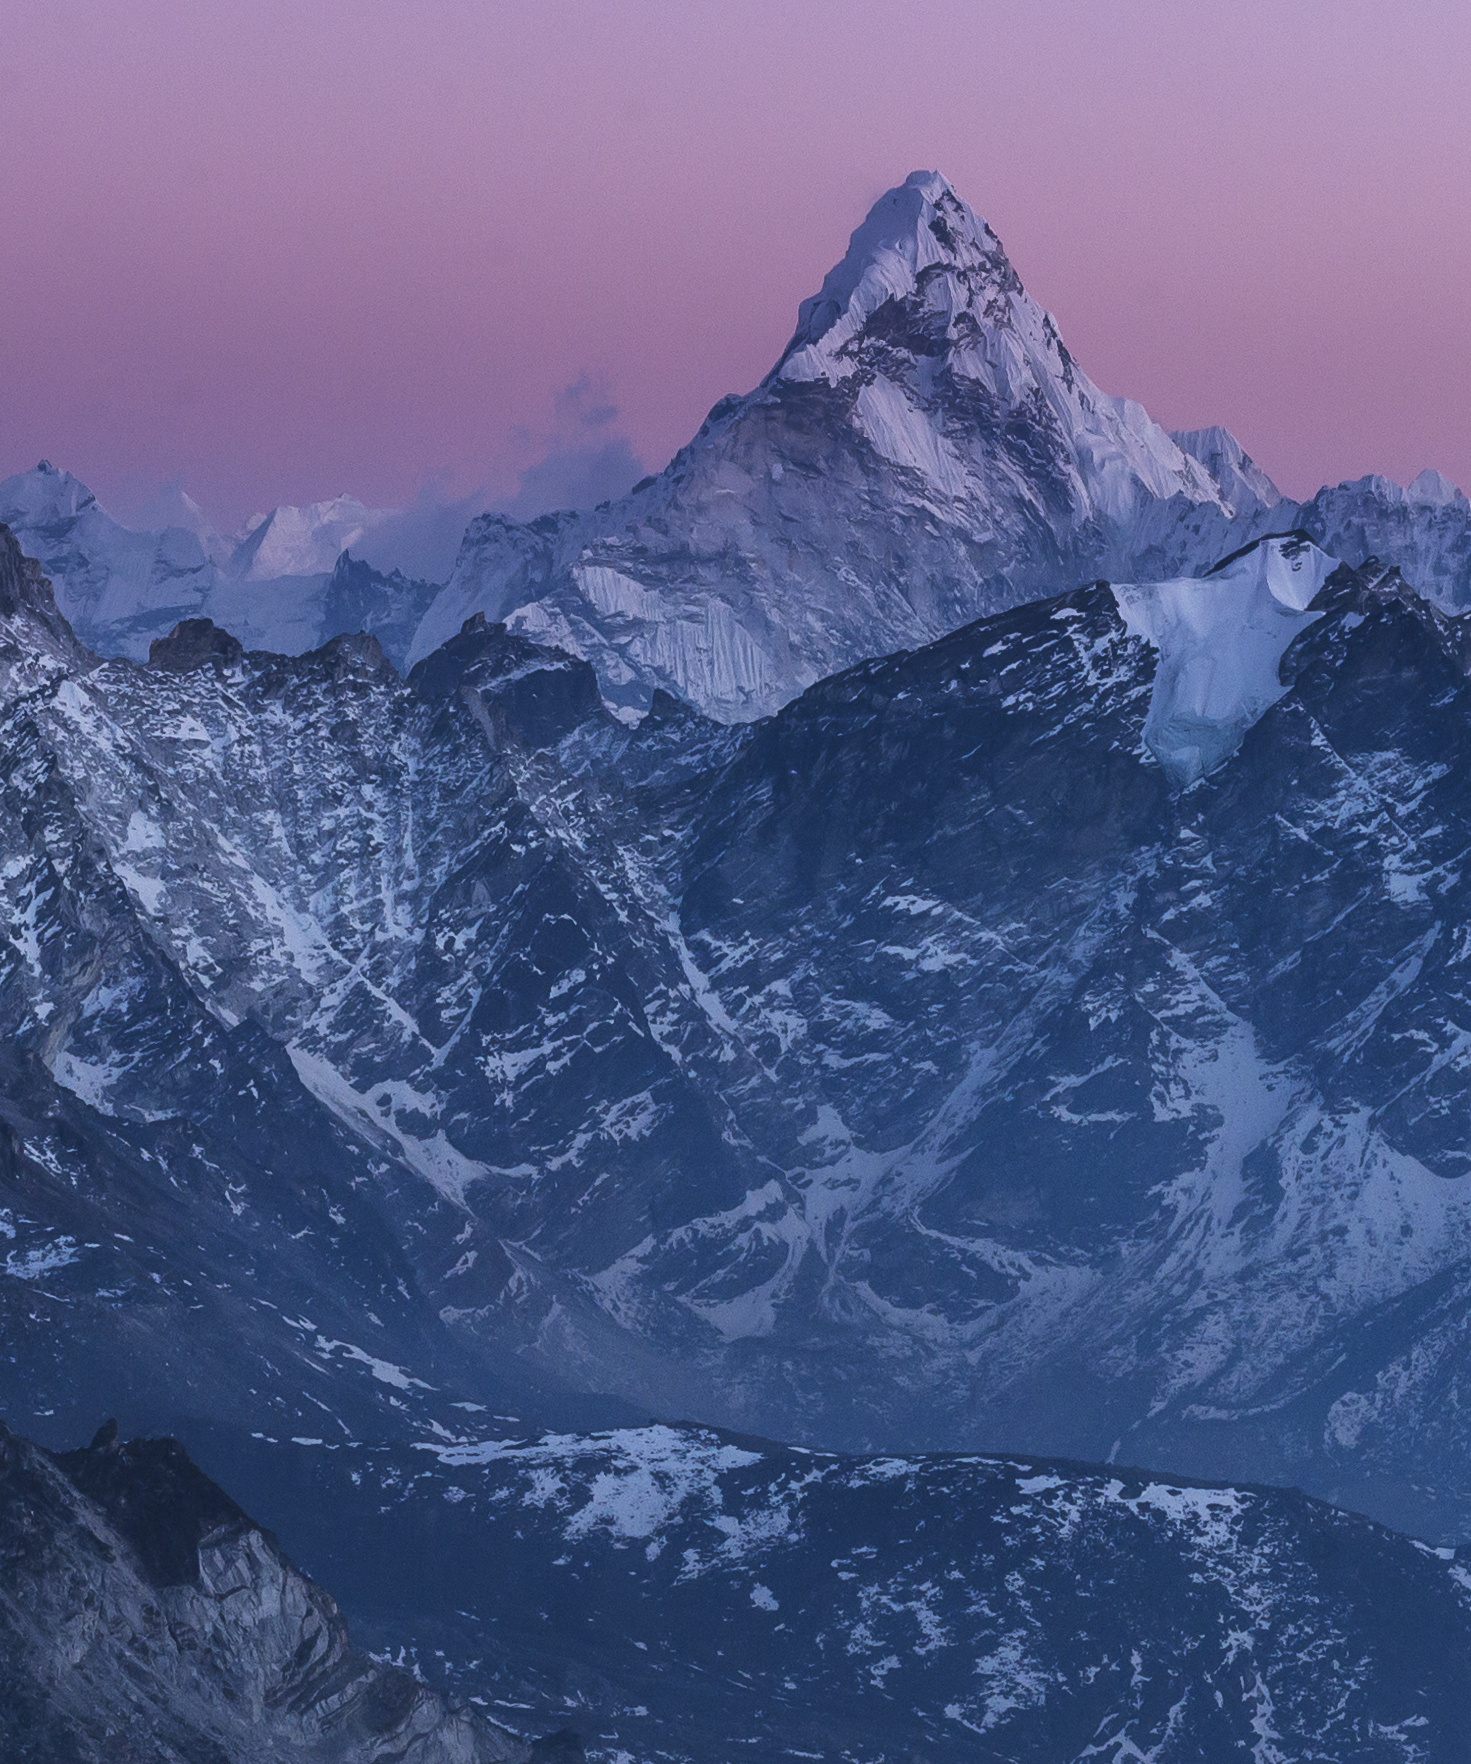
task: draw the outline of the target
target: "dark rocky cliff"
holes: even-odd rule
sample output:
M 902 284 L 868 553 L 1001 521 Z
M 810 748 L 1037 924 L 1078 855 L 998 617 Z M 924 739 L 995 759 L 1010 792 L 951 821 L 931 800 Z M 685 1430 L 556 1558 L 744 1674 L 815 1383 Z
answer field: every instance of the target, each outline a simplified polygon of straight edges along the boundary
M 120 1442 L 113 1422 L 85 1449 L 53 1457 L 0 1426 L 0 1754 L 17 1764 L 335 1764 L 487 1764 L 530 1759 L 528 1747 L 472 1712 L 455 1711 L 407 1672 L 371 1659 L 352 1647 L 335 1601 L 288 1562 L 277 1545 L 169 1439 Z

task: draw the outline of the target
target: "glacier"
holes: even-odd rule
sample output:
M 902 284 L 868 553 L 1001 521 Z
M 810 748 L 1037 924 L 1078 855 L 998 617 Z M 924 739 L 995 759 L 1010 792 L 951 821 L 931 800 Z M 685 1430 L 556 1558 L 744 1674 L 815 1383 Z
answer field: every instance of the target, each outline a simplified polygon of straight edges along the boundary
M 1128 629 L 1151 644 L 1159 653 L 1143 739 L 1176 783 L 1186 785 L 1211 771 L 1236 750 L 1248 729 L 1287 691 L 1280 677 L 1280 663 L 1290 644 L 1319 616 L 1310 605 L 1339 563 L 1302 536 L 1270 537 L 1202 576 L 1153 584 L 1114 584 L 1113 593 Z

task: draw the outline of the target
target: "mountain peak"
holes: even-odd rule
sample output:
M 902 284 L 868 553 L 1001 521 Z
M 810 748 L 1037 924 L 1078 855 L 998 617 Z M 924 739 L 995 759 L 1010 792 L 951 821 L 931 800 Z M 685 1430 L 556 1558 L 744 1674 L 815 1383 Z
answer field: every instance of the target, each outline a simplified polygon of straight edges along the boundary
M 1408 500 L 1435 506 L 1449 506 L 1458 502 L 1464 504 L 1467 499 L 1459 487 L 1437 470 L 1429 467 L 1419 473 L 1406 488 Z
M 229 563 L 232 573 L 254 580 L 330 573 L 342 551 L 356 544 L 386 518 L 388 511 L 372 509 L 345 493 L 334 498 L 303 506 L 281 505 L 248 521 Z
M 1172 432 L 1170 438 L 1183 453 L 1203 465 L 1234 508 L 1249 508 L 1255 503 L 1268 510 L 1283 500 L 1281 491 L 1228 430 L 1218 424 L 1197 430 Z
M 95 504 L 95 496 L 87 486 L 69 472 L 43 458 L 32 470 L 16 474 L 0 482 L 0 518 L 13 528 L 39 522 L 56 522 L 70 519 Z
M 918 189 L 929 201 L 937 200 L 939 195 L 946 193 L 953 193 L 953 188 L 943 174 L 938 171 L 917 170 L 910 173 L 900 188 L 907 189 Z
M 451 580 L 414 635 L 410 664 L 428 654 L 476 610 L 594 662 L 610 703 L 637 714 L 657 685 L 713 716 L 744 720 L 772 711 L 815 680 L 860 658 L 915 647 L 980 615 L 1088 578 L 1160 579 L 1250 538 L 1279 494 L 1224 434 L 1210 436 L 1211 451 L 1232 463 L 1230 493 L 1135 403 L 1100 392 L 1072 359 L 1051 316 L 1028 294 L 996 235 L 937 171 L 918 170 L 876 201 L 815 295 L 800 304 L 796 331 L 771 372 L 750 395 L 723 398 L 665 471 L 607 508 L 517 528 L 486 518 L 469 529 Z
M 852 370 L 837 359 L 844 346 L 853 340 L 889 300 L 906 301 L 916 294 L 926 270 L 958 272 L 988 270 L 987 281 L 1021 289 L 994 231 L 956 195 L 950 183 L 938 171 L 917 171 L 878 199 L 852 236 L 844 257 L 828 274 L 817 294 L 801 303 L 796 331 L 773 376 L 790 380 L 839 379 Z

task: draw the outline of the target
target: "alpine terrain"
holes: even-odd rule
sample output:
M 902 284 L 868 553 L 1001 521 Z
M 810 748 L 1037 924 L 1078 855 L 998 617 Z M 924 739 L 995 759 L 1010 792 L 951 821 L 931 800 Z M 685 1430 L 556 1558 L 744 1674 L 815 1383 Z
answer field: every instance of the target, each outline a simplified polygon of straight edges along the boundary
M 1170 575 L 1267 529 L 1279 493 L 1225 435 L 1214 452 L 1165 434 L 1137 404 L 1100 393 L 1071 358 L 1051 318 L 1028 296 L 995 235 L 935 173 L 916 173 L 877 203 L 816 295 L 802 304 L 795 334 L 766 380 L 749 396 L 724 398 L 665 472 L 593 514 L 548 517 L 524 527 L 487 515 L 470 526 L 450 581 L 421 622 L 409 658 L 420 660 L 475 612 L 590 659 L 613 705 L 645 708 L 659 686 L 723 721 L 769 714 L 815 680 L 859 659 L 926 642 L 976 617 L 1096 575 Z
M 345 508 L 279 512 L 235 546 L 127 533 L 49 466 L 0 486 L 25 519 L 0 531 L 0 1410 L 6 1742 L 18 1758 L 122 1757 L 94 1710 L 123 1709 L 164 1758 L 729 1760 L 1463 1761 L 1471 1664 L 1471 1404 L 1463 1371 L 1471 1285 L 1471 612 L 1471 504 L 1435 475 L 1285 500 L 1224 430 L 1170 435 L 1088 383 L 984 226 L 936 174 L 917 174 L 877 205 L 761 388 L 723 404 L 664 474 L 592 513 L 473 524 L 447 586 L 383 575 L 347 550 Z

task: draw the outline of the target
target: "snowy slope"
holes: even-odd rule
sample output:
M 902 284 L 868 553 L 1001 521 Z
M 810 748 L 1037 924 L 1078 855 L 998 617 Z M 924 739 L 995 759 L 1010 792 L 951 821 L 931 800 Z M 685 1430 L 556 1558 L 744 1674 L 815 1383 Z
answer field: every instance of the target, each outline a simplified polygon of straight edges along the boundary
M 1200 568 L 1263 529 L 1277 493 L 1226 436 L 1215 444 L 1229 488 L 1131 402 L 1100 393 L 1067 352 L 1050 317 L 1027 295 L 995 236 L 936 173 L 917 173 L 877 203 L 817 295 L 802 303 L 796 333 L 770 376 L 749 396 L 723 399 L 667 470 L 603 511 L 518 525 L 488 515 L 471 527 L 450 582 L 421 625 L 411 657 L 424 656 L 476 611 L 592 660 L 610 703 L 640 707 L 659 686 L 728 721 L 773 711 L 814 680 L 859 658 L 925 642 L 982 614 L 1099 574 L 1152 577 Z
M 1202 582 L 1076 590 L 819 684 L 769 722 L 723 730 L 665 699 L 635 731 L 609 718 L 588 665 L 481 623 L 398 680 L 369 639 L 288 661 L 185 633 L 144 668 L 56 651 L 12 735 L 17 830 L 60 790 L 71 818 L 45 861 L 17 845 L 8 901 L 17 1043 L 98 1123 L 169 1117 L 182 1093 L 148 1022 L 183 1005 L 132 1004 L 130 969 L 30 966 L 40 925 L 123 915 L 109 947 L 150 949 L 223 1033 L 265 1035 L 285 1060 L 270 1081 L 381 1173 L 390 1231 L 436 1324 L 487 1366 L 534 1365 L 585 1390 L 817 1444 L 975 1446 L 996 1438 L 1096 1460 L 1115 1448 L 1182 1468 L 1296 1482 L 1445 1534 L 1471 1521 L 1471 1420 L 1453 1385 L 1468 1296 L 1462 865 L 1467 825 L 1465 636 L 1394 579 L 1334 572 L 1310 546 L 1271 541 Z M 106 911 L 57 884 L 77 840 L 109 876 Z
M 350 1487 L 337 1454 L 310 1450 L 322 1509 L 336 1495 L 329 1572 L 367 1606 L 379 1581 L 377 1629 L 388 1635 L 449 1607 L 421 1661 L 507 1718 L 557 1699 L 599 1763 L 724 1764 L 733 1757 L 889 1764 L 920 1757 L 1080 1764 L 1099 1757 L 1187 1764 L 1457 1760 L 1470 1681 L 1471 1596 L 1465 1564 L 1288 1491 L 1202 1484 L 1147 1472 L 988 1455 L 855 1457 L 801 1452 L 694 1428 L 657 1425 L 594 1434 L 506 1437 L 467 1415 L 453 1440 L 424 1440 L 413 1454 L 355 1453 Z M 535 1585 L 539 1611 L 528 1619 L 522 1589 Z
M 1291 513 L 1294 507 L 1228 431 L 1218 425 L 1201 430 L 1173 432 L 1170 438 L 1184 453 L 1200 463 L 1226 500 L 1235 508 L 1249 508 L 1255 503 L 1266 509 L 1281 507 Z M 1275 524 L 1283 525 L 1279 517 Z

